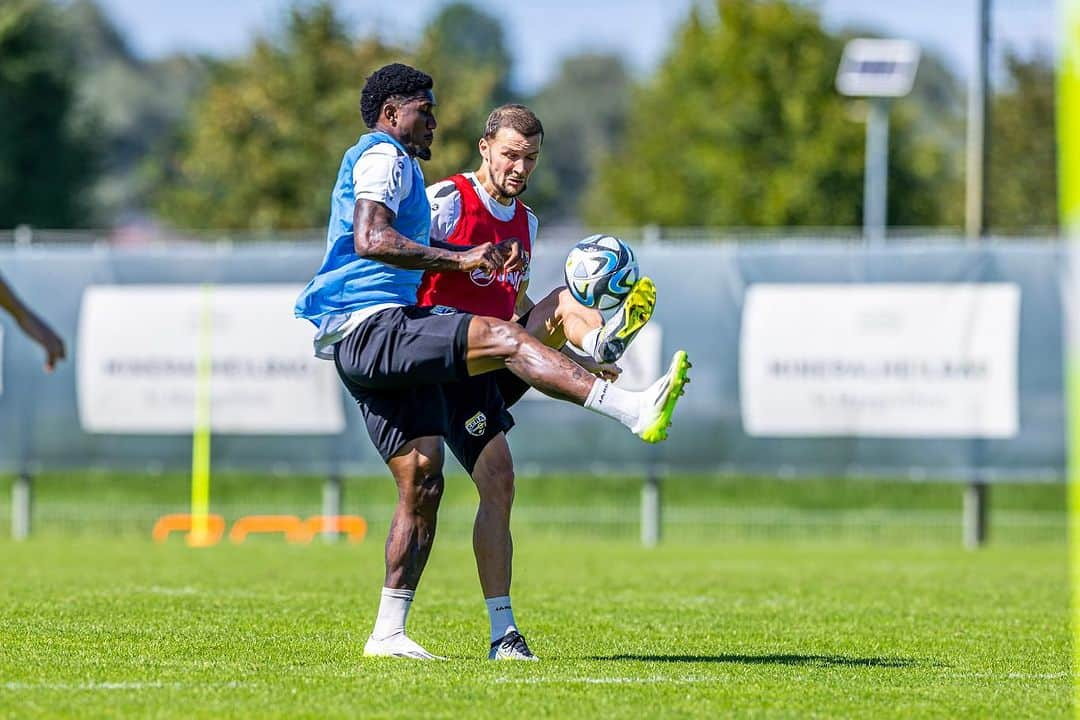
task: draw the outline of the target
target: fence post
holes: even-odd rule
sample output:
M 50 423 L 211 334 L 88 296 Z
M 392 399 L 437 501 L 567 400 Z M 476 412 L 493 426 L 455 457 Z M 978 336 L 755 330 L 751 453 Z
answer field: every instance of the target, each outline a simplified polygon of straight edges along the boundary
M 963 515 L 964 546 L 968 549 L 977 549 L 983 546 L 987 540 L 988 528 L 988 502 L 989 485 L 980 477 L 976 477 L 967 487 L 964 494 Z
M 341 516 L 343 508 L 343 501 L 342 478 L 335 470 L 324 482 L 322 496 L 322 516 Z M 335 527 L 331 525 L 326 525 L 323 530 L 322 535 L 324 542 L 336 542 L 339 534 Z
M 20 541 L 28 538 L 31 531 L 33 497 L 32 488 L 32 479 L 29 473 L 24 471 L 17 476 L 12 487 L 12 536 L 14 540 Z
M 661 508 L 660 485 L 657 460 L 658 448 L 654 447 L 649 449 L 649 457 L 647 474 L 642 488 L 641 505 L 641 523 L 640 532 L 642 545 L 649 548 L 657 546 L 661 537 Z

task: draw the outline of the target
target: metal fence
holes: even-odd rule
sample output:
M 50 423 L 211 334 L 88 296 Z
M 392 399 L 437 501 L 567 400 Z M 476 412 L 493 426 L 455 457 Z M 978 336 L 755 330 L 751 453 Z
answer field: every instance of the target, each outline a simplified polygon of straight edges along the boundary
M 518 464 L 528 472 L 575 470 L 638 472 L 643 468 L 777 475 L 853 475 L 972 480 L 1061 480 L 1064 467 L 1061 284 L 1065 249 L 1041 238 L 976 246 L 927 242 L 867 247 L 858 244 L 637 242 L 639 261 L 661 290 L 654 323 L 662 329 L 661 354 L 666 359 L 675 348 L 687 349 L 694 363 L 692 388 L 679 409 L 671 439 L 657 449 L 646 446 L 617 425 L 565 403 L 523 400 L 513 411 L 522 430 L 510 434 Z M 1009 283 L 1020 295 L 1016 365 L 1017 427 L 1008 437 L 771 437 L 746 431 L 739 363 L 747 289 L 757 285 Z M 4 333 L 0 422 L 0 470 L 14 472 L 86 467 L 164 470 L 186 468 L 190 460 L 190 436 L 95 434 L 82 428 L 77 407 L 78 328 L 84 289 L 98 285 L 287 283 L 301 288 L 321 259 L 321 243 L 226 243 L 126 247 L 109 244 L 34 244 L 0 247 L 0 269 L 26 300 L 52 322 L 68 340 L 73 356 L 53 377 L 42 376 L 37 350 L 23 340 L 7 316 L 0 319 Z M 366 440 L 358 412 L 343 395 L 347 429 L 339 435 L 312 437 L 221 435 L 214 438 L 214 462 L 218 467 L 329 474 L 382 469 Z M 562 257 L 576 235 L 547 236 L 533 258 L 531 287 L 535 296 L 561 282 Z M 146 342 L 154 343 L 154 332 L 169 332 L 169 328 L 147 328 Z M 265 312 L 289 313 L 288 307 L 274 307 Z

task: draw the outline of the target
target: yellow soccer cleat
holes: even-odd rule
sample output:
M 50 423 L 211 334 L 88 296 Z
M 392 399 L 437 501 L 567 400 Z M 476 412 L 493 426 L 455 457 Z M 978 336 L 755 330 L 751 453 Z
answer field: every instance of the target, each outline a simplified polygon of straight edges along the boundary
M 655 308 L 656 298 L 656 287 L 649 277 L 641 277 L 633 286 L 614 315 L 601 328 L 594 357 L 597 362 L 606 363 L 614 363 L 620 358 L 636 335 L 649 321 Z
M 632 431 L 647 443 L 661 442 L 667 438 L 667 433 L 678 398 L 684 394 L 684 385 L 689 382 L 688 370 L 692 366 L 685 351 L 680 350 L 675 353 L 667 373 L 642 393 L 643 398 L 641 412 L 637 423 L 632 427 Z

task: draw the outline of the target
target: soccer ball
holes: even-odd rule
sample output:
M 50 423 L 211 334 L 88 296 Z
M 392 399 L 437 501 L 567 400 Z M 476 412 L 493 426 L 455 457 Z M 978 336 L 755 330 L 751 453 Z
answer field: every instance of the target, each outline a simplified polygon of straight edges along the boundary
M 568 255 L 564 269 L 566 285 L 574 299 L 585 306 L 603 311 L 617 307 L 629 292 L 639 278 L 639 269 L 634 252 L 623 240 L 610 235 L 597 234 L 588 237 L 578 242 Z

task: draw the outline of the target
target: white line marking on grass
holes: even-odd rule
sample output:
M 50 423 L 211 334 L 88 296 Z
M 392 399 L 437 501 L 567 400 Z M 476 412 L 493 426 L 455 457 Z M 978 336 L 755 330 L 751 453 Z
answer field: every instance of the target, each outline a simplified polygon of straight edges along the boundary
M 723 678 L 699 676 L 692 676 L 679 678 L 655 677 L 579 677 L 565 678 L 561 677 L 539 678 L 496 678 L 493 682 L 508 684 L 564 684 L 569 683 L 590 684 L 691 684 L 720 682 Z
M 13 690 L 130 690 L 159 689 L 168 687 L 175 688 L 183 688 L 183 683 L 139 682 L 97 682 L 75 683 L 27 683 L 9 682 L 4 685 L 4 689 Z
M 191 683 L 174 682 L 170 683 L 156 682 L 95 682 L 73 683 L 33 683 L 9 682 L 0 686 L 4 689 L 15 691 L 27 690 L 31 691 L 48 690 L 81 691 L 134 691 L 152 689 L 181 689 L 193 687 Z M 234 682 L 199 684 L 198 687 L 233 688 L 240 687 L 244 683 Z
M 152 594 L 156 594 L 174 596 L 179 596 L 194 595 L 200 592 L 198 589 L 189 586 L 177 587 L 151 586 L 145 590 Z
M 987 672 L 953 673 L 949 674 L 950 677 L 960 678 L 991 679 L 1028 680 L 1045 680 L 1060 679 L 1074 677 L 1080 678 L 1080 674 L 1076 674 L 1062 671 L 1064 672 L 1046 673 L 1033 673 L 1013 672 L 1003 673 Z

